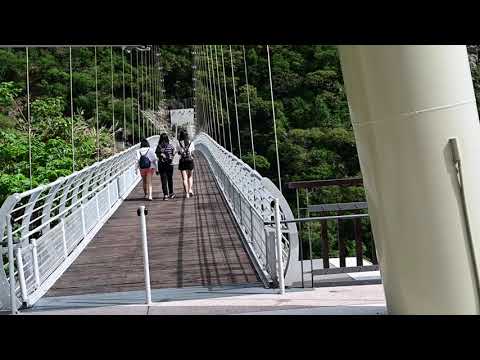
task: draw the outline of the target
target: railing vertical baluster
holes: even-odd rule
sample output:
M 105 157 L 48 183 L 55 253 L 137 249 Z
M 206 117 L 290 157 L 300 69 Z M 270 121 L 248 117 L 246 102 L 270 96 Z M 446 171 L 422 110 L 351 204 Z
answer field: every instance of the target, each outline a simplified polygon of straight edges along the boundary
M 61 224 L 62 237 L 62 241 L 64 253 L 65 260 L 68 256 L 68 254 L 66 238 L 65 224 L 64 219 L 62 219 L 60 220 Z
M 323 264 L 323 268 L 329 268 L 329 247 L 328 234 L 327 221 L 322 219 L 321 224 L 321 234 L 322 252 Z
M 363 266 L 363 246 L 361 234 L 361 221 L 355 217 L 354 222 L 355 246 L 356 250 L 356 265 L 359 266 Z
M 339 253 L 340 267 L 346 267 L 346 254 L 345 242 L 344 238 L 340 236 L 340 221 L 338 218 L 336 221 L 337 227 L 336 231 L 338 244 L 339 249 Z M 339 215 L 338 212 L 337 215 Z
M 310 223 L 307 223 L 308 233 L 309 248 L 310 258 L 311 279 L 311 285 L 313 289 L 314 285 L 314 279 L 313 270 L 314 272 L 313 265 L 313 253 L 312 249 L 311 230 Z M 310 217 L 309 204 L 309 194 L 308 189 L 305 189 L 306 198 L 307 216 L 308 217 Z
M 81 206 L 81 211 L 82 229 L 83 236 L 84 238 L 87 234 L 86 228 L 86 224 L 85 211 L 83 203 L 81 203 L 80 208 Z
M 24 272 L 23 260 L 22 255 L 21 249 L 19 246 L 16 250 L 16 257 L 18 270 L 18 274 L 20 285 L 23 300 L 26 301 L 28 297 Z
M 40 278 L 38 261 L 38 257 L 37 244 L 36 239 L 33 238 L 31 241 L 32 241 L 32 250 L 33 266 L 35 283 L 37 288 L 40 286 Z
M 100 217 L 100 211 L 99 206 L 98 193 L 93 196 L 95 196 L 96 206 L 96 215 L 97 213 L 96 220 L 98 221 Z
M 300 222 L 299 227 L 298 235 L 299 241 L 300 261 L 301 269 L 301 278 L 302 288 L 304 288 L 304 278 L 303 249 L 303 241 L 301 236 L 302 232 L 302 225 Z M 297 217 L 300 218 L 300 210 L 299 191 L 297 187 L 296 192 L 297 213 Z
M 6 217 L 7 227 L 8 254 L 9 268 L 10 290 L 10 297 L 11 311 L 12 315 L 17 314 L 17 309 L 16 284 L 15 277 L 14 254 L 14 248 L 12 231 L 11 216 L 9 213 Z

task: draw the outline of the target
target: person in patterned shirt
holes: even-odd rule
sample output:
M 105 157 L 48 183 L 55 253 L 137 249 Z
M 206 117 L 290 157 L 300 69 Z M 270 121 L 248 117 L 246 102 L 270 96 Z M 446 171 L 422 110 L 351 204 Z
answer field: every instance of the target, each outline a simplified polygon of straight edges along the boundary
M 158 158 L 158 170 L 157 174 L 161 176 L 162 189 L 164 196 L 163 200 L 173 199 L 176 196 L 173 189 L 173 174 L 174 168 L 172 162 L 175 154 L 175 150 L 174 145 L 170 144 L 168 136 L 166 133 L 162 133 L 160 136 L 159 142 L 155 152 Z

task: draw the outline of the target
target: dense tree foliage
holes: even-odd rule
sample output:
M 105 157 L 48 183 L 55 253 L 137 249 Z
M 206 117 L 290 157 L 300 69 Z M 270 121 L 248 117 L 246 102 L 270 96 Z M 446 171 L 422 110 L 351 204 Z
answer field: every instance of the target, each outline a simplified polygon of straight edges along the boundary
M 283 184 L 297 180 L 317 180 L 361 176 L 337 52 L 335 46 L 315 45 L 296 46 L 288 45 L 271 46 L 271 56 L 281 175 Z M 32 184 L 30 184 L 28 124 L 26 118 L 26 61 L 24 49 L 0 49 L 0 159 L 2 166 L 0 173 L 0 205 L 6 196 L 69 174 L 73 170 L 71 139 L 69 52 L 67 48 L 51 49 L 30 49 L 30 67 Z M 132 131 L 138 137 L 137 114 L 137 102 L 151 103 L 153 95 L 149 92 L 138 100 L 137 82 L 145 68 L 137 65 L 137 53 L 125 54 L 118 48 L 113 51 L 113 85 L 114 99 L 112 104 L 110 48 L 98 48 L 99 132 L 101 159 L 110 156 L 113 150 L 112 117 L 117 119 L 116 132 L 127 132 L 130 144 Z M 262 46 L 246 46 L 246 56 L 256 164 L 259 172 L 277 182 L 276 158 L 266 48 Z M 96 161 L 96 109 L 94 52 L 93 48 L 73 48 L 73 81 L 75 169 L 78 170 Z M 192 46 L 162 46 L 160 59 L 163 70 L 167 104 L 169 108 L 191 107 L 193 94 Z M 239 129 L 243 159 L 252 165 L 253 161 L 249 123 L 243 54 L 241 46 L 232 46 L 232 54 L 237 96 Z M 222 98 L 225 102 L 221 49 L 224 53 L 229 115 L 223 106 L 225 119 L 230 118 L 230 126 L 226 128 L 227 147 L 239 156 L 235 106 L 233 95 L 229 46 L 217 47 Z M 363 188 L 330 188 L 310 193 L 309 203 L 323 203 L 357 201 L 364 200 Z M 468 46 L 477 102 L 480 106 L 480 46 Z M 287 191 L 284 185 L 284 192 L 292 207 L 296 209 L 295 193 Z M 315 254 L 319 252 L 318 231 L 312 226 Z M 333 251 L 337 248 L 333 227 L 329 232 Z M 125 104 L 123 100 L 123 65 L 125 70 Z M 305 192 L 300 192 L 301 207 L 305 206 Z M 126 127 L 123 127 L 124 105 Z M 364 223 L 364 230 L 368 233 L 368 226 Z M 132 113 L 135 121 L 132 129 Z

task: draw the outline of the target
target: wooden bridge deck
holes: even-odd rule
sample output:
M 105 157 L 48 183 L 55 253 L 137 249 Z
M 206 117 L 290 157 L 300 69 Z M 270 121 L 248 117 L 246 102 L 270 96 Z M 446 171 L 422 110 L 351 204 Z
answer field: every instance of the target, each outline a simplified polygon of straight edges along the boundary
M 147 223 L 151 284 L 153 288 L 169 288 L 195 286 L 219 286 L 235 284 L 259 283 L 256 273 L 242 244 L 239 232 L 210 171 L 206 161 L 199 153 L 196 158 L 194 174 L 194 197 L 186 199 L 183 193 L 180 173 L 175 169 L 174 176 L 174 187 L 177 194 L 177 199 L 163 201 L 159 176 L 154 176 L 154 202 L 143 201 L 143 184 L 139 183 L 129 196 L 98 233 L 82 253 L 47 293 L 46 296 L 56 296 L 138 290 L 144 289 L 143 259 L 139 226 L 139 218 L 136 213 L 138 206 L 145 204 L 148 210 Z

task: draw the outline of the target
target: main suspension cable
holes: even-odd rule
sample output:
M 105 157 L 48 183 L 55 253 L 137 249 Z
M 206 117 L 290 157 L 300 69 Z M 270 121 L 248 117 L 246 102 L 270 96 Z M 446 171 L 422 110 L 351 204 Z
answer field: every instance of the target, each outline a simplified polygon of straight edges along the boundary
M 245 48 L 242 44 L 244 62 L 245 70 L 245 74 L 247 91 L 247 95 L 248 111 L 250 128 L 251 144 L 253 158 L 253 162 L 254 170 L 256 170 L 255 151 L 254 147 L 253 132 L 250 103 L 249 90 L 248 76 L 247 65 L 246 61 Z

